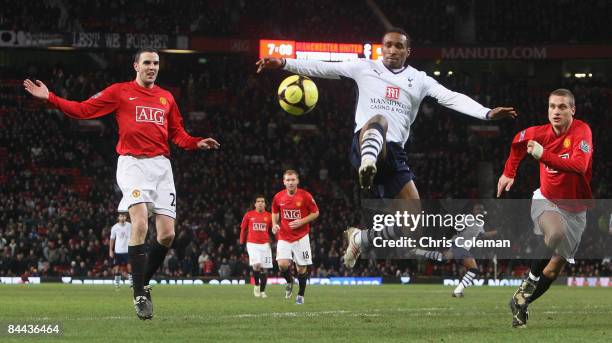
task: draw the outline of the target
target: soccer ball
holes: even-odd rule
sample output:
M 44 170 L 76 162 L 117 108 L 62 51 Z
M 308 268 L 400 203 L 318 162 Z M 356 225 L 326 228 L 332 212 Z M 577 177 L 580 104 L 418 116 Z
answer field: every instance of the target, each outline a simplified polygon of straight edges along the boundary
M 277 91 L 279 103 L 282 109 L 293 115 L 302 115 L 313 110 L 318 100 L 318 90 L 314 82 L 310 78 L 299 75 L 292 75 L 283 80 L 280 85 Z

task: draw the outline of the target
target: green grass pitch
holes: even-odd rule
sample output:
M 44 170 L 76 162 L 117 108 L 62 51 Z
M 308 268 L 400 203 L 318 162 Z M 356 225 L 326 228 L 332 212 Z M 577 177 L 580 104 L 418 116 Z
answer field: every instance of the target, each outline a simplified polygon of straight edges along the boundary
M 95 342 L 250 342 L 254 341 L 279 342 L 373 342 L 395 341 L 400 342 L 570 342 L 612 342 L 612 289 L 598 288 L 572 288 L 556 286 L 531 306 L 528 329 L 512 329 L 508 301 L 515 288 L 506 287 L 488 287 L 468 288 L 463 299 L 450 298 L 451 287 L 427 285 L 341 286 L 312 286 L 307 288 L 306 303 L 300 306 L 294 304 L 294 299 L 284 300 L 284 287 L 268 286 L 268 299 L 253 298 L 251 286 L 156 286 L 153 290 L 154 318 L 151 322 L 136 319 L 131 302 L 131 290 L 123 285 L 118 291 L 112 286 L 94 286 L 47 284 L 43 285 L 0 285 L 0 323 L 28 323 L 61 322 L 64 332 L 60 337 L 40 336 L 31 337 L 0 335 L 0 342 L 48 341 Z

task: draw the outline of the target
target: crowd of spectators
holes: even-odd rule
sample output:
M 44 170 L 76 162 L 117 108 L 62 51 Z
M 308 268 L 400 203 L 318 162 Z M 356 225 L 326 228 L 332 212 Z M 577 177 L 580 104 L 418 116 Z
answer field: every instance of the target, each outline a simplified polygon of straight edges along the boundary
M 309 0 L 289 2 L 272 0 L 252 1 L 241 0 L 207 1 L 203 0 L 178 2 L 171 0 L 128 1 L 124 0 L 44 0 L 5 2 L 0 17 L 0 30 L 23 30 L 31 32 L 120 32 L 243 38 L 253 39 L 268 38 L 325 41 L 371 41 L 379 39 L 384 27 L 381 17 L 385 17 L 393 25 L 403 27 L 413 36 L 418 45 L 458 43 L 491 44 L 611 43 L 606 24 L 612 10 L 607 0 L 545 0 L 541 1 L 513 0 L 490 1 L 486 0 L 383 0 L 373 1 L 382 12 L 380 17 L 366 1 L 339 1 Z
M 282 188 L 281 177 L 283 169 L 296 168 L 301 176 L 301 185 L 313 194 L 321 210 L 321 216 L 313 226 L 311 237 L 314 259 L 312 276 L 355 275 L 457 275 L 459 267 L 453 263 L 442 265 L 412 261 L 364 260 L 352 272 L 343 269 L 340 258 L 343 251 L 342 232 L 347 226 L 360 223 L 360 196 L 355 173 L 347 160 L 353 128 L 354 85 L 349 81 L 316 80 L 321 92 L 316 111 L 304 117 L 293 117 L 282 112 L 276 103 L 274 91 L 283 74 L 254 75 L 253 59 L 247 56 L 216 56 L 202 64 L 183 56 L 163 64 L 159 84 L 174 90 L 184 116 L 187 131 L 195 135 L 218 138 L 223 148 L 213 152 L 189 152 L 172 148 L 172 159 L 178 198 L 177 236 L 160 274 L 175 277 L 221 276 L 243 277 L 249 274 L 248 259 L 244 247 L 239 244 L 239 225 L 243 214 L 252 206 L 254 194 L 264 193 L 268 200 Z M 21 89 L 20 69 L 9 69 L 3 71 L 0 125 L 0 212 L 0 275 L 20 275 L 109 277 L 111 268 L 108 253 L 110 228 L 115 222 L 117 205 L 121 197 L 115 182 L 116 155 L 113 148 L 117 138 L 116 124 L 112 115 L 102 119 L 103 131 L 82 130 L 77 123 L 27 96 Z M 409 158 L 422 198 L 474 198 L 478 196 L 479 177 L 473 161 L 485 161 L 491 164 L 496 176 L 501 171 L 512 136 L 524 127 L 545 122 L 546 90 L 528 84 L 519 77 L 510 82 L 501 82 L 495 77 L 471 77 L 458 72 L 452 77 L 441 77 L 440 81 L 452 89 L 464 92 L 489 106 L 510 104 L 517 107 L 522 116 L 514 123 L 501 125 L 499 136 L 486 138 L 468 129 L 477 120 L 456 114 L 427 100 L 411 132 Z M 572 89 L 576 94 L 578 117 L 590 123 L 596 144 L 593 183 L 595 197 L 604 198 L 610 194 L 607 179 L 611 169 L 609 158 L 612 95 L 608 83 L 592 80 L 560 79 L 558 84 Z M 45 81 L 52 91 L 74 100 L 83 100 L 113 82 L 133 79 L 133 71 L 114 64 L 129 63 L 129 56 L 115 56 L 110 71 L 93 70 L 89 63 L 27 67 L 28 74 Z M 537 183 L 536 163 L 524 163 L 510 197 L 528 198 Z M 572 275 L 606 275 L 611 273 L 610 261 L 583 261 L 565 271 Z M 509 260 L 500 262 L 501 275 L 521 274 L 525 261 Z M 485 261 L 481 267 L 485 276 L 493 273 L 492 261 Z M 324 90 L 341 88 L 347 92 L 328 92 Z

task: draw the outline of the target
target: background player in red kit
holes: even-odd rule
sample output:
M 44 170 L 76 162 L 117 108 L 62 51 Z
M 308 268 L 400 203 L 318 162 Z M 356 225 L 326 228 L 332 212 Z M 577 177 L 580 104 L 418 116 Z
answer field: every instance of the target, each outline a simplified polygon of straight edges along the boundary
M 299 290 L 296 300 L 296 304 L 303 304 L 308 270 L 308 266 L 312 264 L 312 256 L 309 238 L 310 223 L 319 217 L 319 210 L 313 197 L 309 192 L 298 188 L 299 178 L 296 170 L 286 170 L 283 175 L 283 182 L 286 189 L 279 192 L 274 196 L 272 204 L 272 215 L 273 233 L 277 235 L 277 254 L 276 258 L 281 272 L 287 282 L 285 298 L 289 298 L 292 294 L 293 282 L 291 271 L 292 262 L 295 262 L 298 274 Z
M 114 112 L 118 123 L 119 137 L 116 150 L 119 155 L 117 170 L 117 182 L 123 194 L 119 212 L 128 210 L 133 225 L 128 248 L 129 261 L 132 268 L 134 297 L 134 304 L 137 316 L 141 319 L 152 319 L 153 311 L 150 293 L 149 281 L 162 263 L 175 235 L 176 202 L 177 197 L 170 163 L 168 137 L 179 147 L 187 150 L 204 149 L 218 149 L 219 143 L 211 138 L 192 137 L 185 132 L 181 115 L 175 100 L 171 93 L 154 84 L 159 70 L 159 55 L 155 49 L 142 49 L 136 53 L 133 65 L 137 75 L 134 81 L 113 84 L 85 101 L 81 102 L 70 101 L 62 98 L 49 91 L 43 82 L 26 79 L 23 84 L 26 90 L 36 98 L 47 101 L 70 117 L 77 119 L 92 119 Z M 148 258 L 145 253 L 145 241 L 147 232 L 149 211 L 156 215 L 157 238 L 150 248 Z
M 271 214 L 265 210 L 266 202 L 264 196 L 257 196 L 255 200 L 255 210 L 248 211 L 244 216 L 241 224 L 240 243 L 246 245 L 249 258 L 249 264 L 253 269 L 253 274 L 255 283 L 254 292 L 254 297 L 259 297 L 266 298 L 265 288 L 267 283 L 267 269 L 273 268 L 271 250 L 269 242 L 269 232 L 272 226 Z
M 549 124 L 527 128 L 516 135 L 512 143 L 510 155 L 498 183 L 497 196 L 511 188 L 520 162 L 527 153 L 540 161 L 540 188 L 534 192 L 531 210 L 531 215 L 534 222 L 534 231 L 538 237 L 542 238 L 536 251 L 539 259 L 533 260 L 528 278 L 524 281 L 514 295 L 510 303 L 513 314 L 513 327 L 525 327 L 528 317 L 527 306 L 543 294 L 557 277 L 566 262 L 574 263 L 573 258 L 586 225 L 586 210 L 588 201 L 566 200 L 562 199 L 592 199 L 590 184 L 592 171 L 592 159 L 593 147 L 590 127 L 584 122 L 573 118 L 575 111 L 575 100 L 573 95 L 568 89 L 557 89 L 550 94 L 549 99 L 548 114 Z

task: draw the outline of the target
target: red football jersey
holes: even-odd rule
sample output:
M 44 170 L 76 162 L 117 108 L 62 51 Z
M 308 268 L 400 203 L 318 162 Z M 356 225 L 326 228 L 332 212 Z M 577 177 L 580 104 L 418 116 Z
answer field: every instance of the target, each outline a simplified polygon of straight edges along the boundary
M 203 138 L 189 136 L 184 129 L 182 117 L 175 100 L 171 93 L 155 85 L 151 89 L 139 86 L 135 80 L 130 82 L 115 83 L 83 102 L 77 102 L 64 99 L 50 92 L 49 97 L 49 102 L 70 117 L 78 119 L 91 119 L 115 112 L 119 131 L 119 139 L 116 149 L 117 153 L 121 155 L 131 154 L 151 157 L 161 155 L 170 156 L 168 137 L 181 148 L 189 150 L 197 149 L 197 142 Z
M 272 227 L 271 213 L 264 211 L 260 213 L 255 210 L 251 210 L 244 215 L 241 225 L 240 242 L 242 245 L 246 242 L 252 243 L 263 244 L 269 242 L 269 231 Z
M 535 140 L 545 148 L 540 161 L 540 185 L 542 195 L 551 200 L 564 199 L 592 199 L 592 194 L 590 184 L 592 173 L 592 157 L 593 149 L 591 129 L 586 123 L 575 118 L 567 132 L 558 136 L 554 132 L 551 124 L 530 127 L 522 131 L 515 136 L 512 144 L 509 158 L 506 162 L 503 174 L 508 177 L 514 178 L 520 162 L 526 154 L 528 140 Z M 567 210 L 580 211 L 586 209 L 586 205 L 569 206 Z
M 275 195 L 272 202 L 272 214 L 280 213 L 280 229 L 277 235 L 278 240 L 282 240 L 290 242 L 296 241 L 308 234 L 310 229 L 310 223 L 303 225 L 296 229 L 290 229 L 289 223 L 297 219 L 302 219 L 312 213 L 318 212 L 318 208 L 312 196 L 309 192 L 298 188 L 294 195 L 289 195 L 287 190 L 282 190 Z

